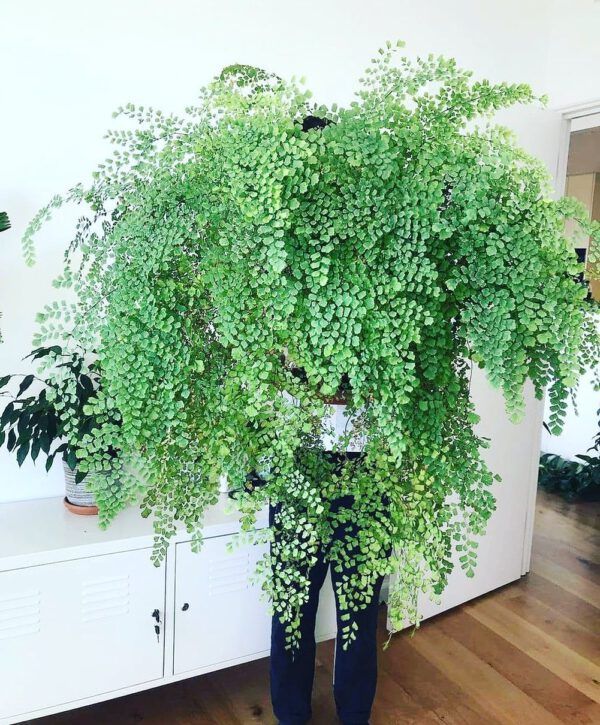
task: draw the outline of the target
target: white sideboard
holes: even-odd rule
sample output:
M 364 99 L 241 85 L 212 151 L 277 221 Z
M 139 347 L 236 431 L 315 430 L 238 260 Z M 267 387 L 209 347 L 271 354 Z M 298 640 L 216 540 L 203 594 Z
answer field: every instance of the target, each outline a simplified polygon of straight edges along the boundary
M 205 541 L 201 553 L 192 553 L 187 532 L 181 529 L 173 540 L 163 566 L 155 567 L 150 560 L 153 537 L 151 523 L 141 518 L 137 509 L 124 510 L 107 531 L 99 530 L 95 518 L 75 516 L 66 511 L 59 497 L 0 505 L 0 724 L 6 725 L 86 705 L 269 655 L 270 621 L 267 605 L 248 579 L 262 550 L 249 546 L 227 551 L 227 544 L 238 529 L 236 515 L 227 512 L 226 496 L 222 503 L 209 511 L 205 521 Z M 322 640 L 336 636 L 335 611 L 331 586 L 328 581 L 322 591 L 316 638 Z

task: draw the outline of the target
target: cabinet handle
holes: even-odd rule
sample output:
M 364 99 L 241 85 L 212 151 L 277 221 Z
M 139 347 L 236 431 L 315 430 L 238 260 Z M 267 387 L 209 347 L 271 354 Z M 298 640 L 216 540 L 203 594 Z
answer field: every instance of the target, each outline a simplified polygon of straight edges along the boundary
M 188 610 L 190 605 L 186 602 L 187 603 L 184 603 L 182 607 L 182 611 L 186 611 Z
M 160 610 L 157 608 L 152 611 L 151 617 L 155 619 L 156 623 L 154 627 L 154 630 L 157 637 L 157 642 L 160 642 Z

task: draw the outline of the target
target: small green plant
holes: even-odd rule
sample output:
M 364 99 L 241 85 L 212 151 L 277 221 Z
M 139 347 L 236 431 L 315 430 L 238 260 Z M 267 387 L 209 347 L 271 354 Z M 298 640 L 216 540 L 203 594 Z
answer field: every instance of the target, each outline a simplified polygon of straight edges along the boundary
M 539 486 L 548 492 L 558 494 L 568 501 L 587 500 L 600 500 L 600 458 L 596 456 L 591 456 L 580 454 L 575 457 L 579 460 L 569 460 L 555 454 L 542 454 L 540 458 L 539 481 Z
M 579 454 L 574 457 L 578 460 L 569 460 L 555 454 L 542 454 L 540 458 L 539 479 L 539 486 L 551 493 L 556 493 L 568 501 L 587 500 L 600 500 L 600 409 L 596 412 L 599 417 L 598 431 L 594 440 L 594 445 L 589 448 L 586 454 Z
M 5 444 L 8 450 L 15 453 L 19 467 L 28 456 L 35 462 L 41 453 L 45 458 L 45 469 L 49 471 L 56 457 L 62 458 L 73 471 L 78 465 L 77 445 L 93 434 L 94 430 L 107 423 L 90 404 L 98 397 L 101 384 L 100 370 L 97 362 L 86 364 L 84 355 L 77 353 L 64 353 L 59 345 L 34 349 L 27 358 L 48 363 L 54 367 L 55 374 L 39 380 L 34 374 L 20 375 L 7 375 L 0 378 L 1 396 L 10 398 L 0 416 L 0 447 Z M 106 462 L 112 465 L 118 451 L 109 446 L 102 453 Z M 20 380 L 17 394 L 13 396 L 7 389 L 14 379 Z M 77 470 L 75 477 L 77 484 L 86 478 L 86 471 Z M 113 418 L 112 423 L 118 425 L 118 421 Z M 32 388 L 37 388 L 37 392 L 31 392 Z
M 52 303 L 40 315 L 39 342 L 67 332 L 88 349 L 96 349 L 102 366 L 104 396 L 89 406 L 106 419 L 75 444 L 82 470 L 97 470 L 108 446 L 116 446 L 132 466 L 98 490 L 101 524 L 108 523 L 139 487 L 136 469 L 146 482 L 142 513 L 155 515 L 155 560 L 161 559 L 180 519 L 200 545 L 204 511 L 218 499 L 219 477 L 225 473 L 238 495 L 243 538 L 270 541 L 273 531 L 252 531 L 257 512 L 269 502 L 280 505 L 274 524 L 278 536 L 259 568 L 275 611 L 287 623 L 290 647 L 297 643 L 300 607 L 307 597 L 308 571 L 319 547 L 328 547 L 333 567 L 351 559 L 358 572 L 338 587 L 346 646 L 355 637 L 351 614 L 369 601 L 380 574 L 398 573 L 388 601 L 393 626 L 418 618 L 416 603 L 420 590 L 438 596 L 447 583 L 456 550 L 466 575 L 473 576 L 478 542 L 496 505 L 490 487 L 495 478 L 480 454 L 489 443 L 473 430 L 478 420 L 470 396 L 471 360 L 504 392 L 508 412 L 515 421 L 523 414 L 523 384 L 530 378 L 539 397 L 549 388 L 551 430 L 560 430 L 569 391 L 599 352 L 593 308 L 575 279 L 581 268 L 564 233 L 565 218 L 576 218 L 595 239 L 600 231 L 575 200 L 554 201 L 546 169 L 517 146 L 510 132 L 489 123 L 497 109 L 537 100 L 528 85 L 476 81 L 451 59 L 430 57 L 409 61 L 388 44 L 366 70 L 354 102 L 347 107 L 314 105 L 303 85 L 248 66 L 226 67 L 182 117 L 131 104 L 117 110 L 130 126 L 108 132 L 116 151 L 94 174 L 93 181 L 51 201 L 32 221 L 23 239 L 26 258 L 33 262 L 33 236 L 56 208 L 70 200 L 86 207 L 68 251 L 65 274 L 57 283 L 78 295 L 75 305 Z M 326 399 L 345 386 L 356 436 L 365 440 L 363 458 L 333 465 L 323 450 Z M 330 510 L 332 499 L 348 493 L 355 498 L 350 521 Z M 349 528 L 346 540 L 329 548 L 332 520 Z M 326 120 L 324 127 L 304 128 L 307 115 Z M 261 473 L 262 486 L 244 485 L 252 471 Z

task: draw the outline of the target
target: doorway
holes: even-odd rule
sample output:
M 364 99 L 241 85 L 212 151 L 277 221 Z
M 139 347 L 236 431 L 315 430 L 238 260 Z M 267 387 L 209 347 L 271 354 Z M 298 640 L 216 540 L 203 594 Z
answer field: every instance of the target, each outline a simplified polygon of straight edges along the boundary
M 600 221 L 600 103 L 569 110 L 564 113 L 563 137 L 557 175 L 557 194 L 576 197 L 585 207 L 590 219 Z M 600 395 L 594 386 L 594 371 L 590 370 L 583 378 L 573 401 L 570 401 L 563 431 L 559 436 L 551 435 L 545 428 L 542 435 L 542 452 L 555 455 L 566 461 L 581 461 L 577 455 L 598 455 L 598 451 L 588 450 L 595 445 L 599 430 L 598 413 L 600 406 Z M 574 224 L 567 223 L 567 235 L 572 241 L 580 262 L 589 267 L 590 251 L 590 239 L 579 234 Z M 589 295 L 600 301 L 600 280 L 581 279 L 589 288 Z M 573 490 L 572 497 L 577 498 L 577 491 Z M 561 462 L 555 461 L 556 467 Z

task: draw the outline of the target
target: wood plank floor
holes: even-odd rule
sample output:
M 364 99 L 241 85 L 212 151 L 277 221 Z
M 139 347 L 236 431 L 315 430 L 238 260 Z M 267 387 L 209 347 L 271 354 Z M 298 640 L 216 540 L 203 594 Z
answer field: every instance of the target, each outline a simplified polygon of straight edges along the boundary
M 541 725 L 556 723 L 600 724 L 600 504 L 566 504 L 541 492 L 538 498 L 531 574 L 519 581 L 424 623 L 414 638 L 407 632 L 395 636 L 389 649 L 380 655 L 380 677 L 371 725 L 392 725 L 403 723 L 444 723 L 448 725 L 489 725 L 498 724 Z M 268 695 L 268 660 L 263 660 L 32 722 L 41 725 L 225 725 L 274 723 Z M 337 723 L 331 695 L 332 643 L 319 646 L 314 696 L 314 724 L 327 725 Z

